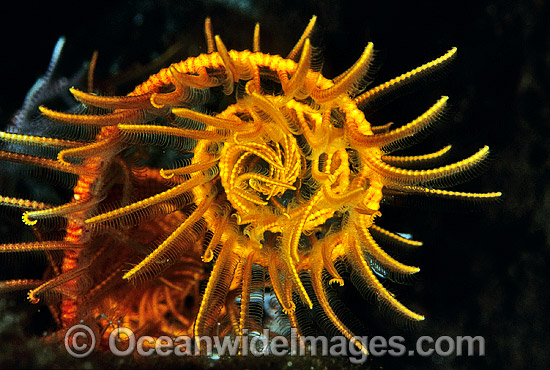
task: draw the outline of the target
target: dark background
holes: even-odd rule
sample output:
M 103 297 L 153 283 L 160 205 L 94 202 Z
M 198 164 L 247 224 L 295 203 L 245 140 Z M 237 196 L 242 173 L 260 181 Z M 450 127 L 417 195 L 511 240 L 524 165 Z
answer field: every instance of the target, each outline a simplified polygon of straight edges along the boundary
M 406 123 L 433 104 L 440 95 L 449 95 L 453 113 L 421 146 L 409 149 L 413 154 L 451 144 L 458 159 L 468 156 L 487 143 L 492 149 L 492 159 L 485 174 L 458 189 L 469 191 L 503 191 L 500 203 L 481 208 L 475 213 L 465 212 L 461 205 L 434 206 L 427 202 L 409 208 L 385 207 L 380 222 L 390 230 L 411 233 L 425 245 L 406 260 L 423 268 L 418 279 L 407 286 L 391 286 L 403 303 L 427 315 L 426 323 L 406 330 L 395 321 L 382 319 L 376 310 L 349 291 L 342 292 L 351 310 L 365 323 L 366 335 L 403 335 L 413 340 L 422 335 L 440 336 L 483 335 L 487 344 L 485 357 L 369 358 L 370 368 L 453 369 L 539 369 L 548 368 L 548 278 L 550 195 L 548 179 L 550 143 L 550 7 L 541 0 L 440 2 L 436 4 L 413 1 L 144 1 L 99 1 L 93 2 L 18 4 L 1 12 L 0 122 L 7 123 L 21 104 L 28 89 L 45 70 L 59 35 L 68 37 L 59 72 L 71 75 L 98 49 L 97 81 L 109 81 L 114 73 L 133 70 L 136 63 L 146 64 L 178 42 L 181 48 L 173 61 L 204 52 L 203 18 L 211 16 L 215 33 L 219 33 L 229 49 L 250 49 L 254 24 L 261 21 L 262 51 L 286 56 L 312 15 L 319 16 L 315 42 L 324 57 L 323 75 L 333 78 L 351 65 L 360 55 L 366 43 L 373 40 L 381 66 L 375 83 L 381 83 L 439 56 L 455 45 L 459 56 L 441 79 L 395 101 L 387 108 L 368 114 L 374 124 Z M 44 307 L 31 306 L 21 294 L 1 302 L 0 342 L 10 356 L 20 356 L 37 367 L 106 366 L 99 361 L 77 362 L 51 356 L 32 360 L 39 348 L 25 349 L 21 342 L 48 329 Z M 253 358 L 237 366 L 252 368 L 288 366 L 286 361 L 273 363 Z M 139 80 L 116 84 L 119 93 L 127 93 Z M 311 363 L 312 367 L 331 366 L 328 361 Z M 121 362 L 106 362 L 111 367 L 124 367 Z M 3 259 L 2 269 L 15 268 Z

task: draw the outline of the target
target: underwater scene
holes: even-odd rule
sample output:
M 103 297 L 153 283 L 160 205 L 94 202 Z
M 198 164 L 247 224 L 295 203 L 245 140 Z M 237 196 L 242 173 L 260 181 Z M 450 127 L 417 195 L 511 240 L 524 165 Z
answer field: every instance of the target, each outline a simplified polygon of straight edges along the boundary
M 139 1 L 18 5 L 4 14 L 3 92 L 0 96 L 0 332 L 4 348 L 0 368 L 112 368 L 429 369 L 546 368 L 549 364 L 545 351 L 548 328 L 546 296 L 550 202 L 547 194 L 550 56 L 548 5 L 540 1 L 413 4 L 407 2 L 206 0 L 202 1 Z

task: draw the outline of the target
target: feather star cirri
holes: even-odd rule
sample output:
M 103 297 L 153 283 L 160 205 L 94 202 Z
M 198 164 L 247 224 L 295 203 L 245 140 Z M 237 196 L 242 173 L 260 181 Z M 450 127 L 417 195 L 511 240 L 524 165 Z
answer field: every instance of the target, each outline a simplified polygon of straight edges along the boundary
M 377 275 L 399 280 L 420 270 L 393 259 L 376 241 L 387 240 L 406 246 L 421 245 L 375 225 L 383 198 L 412 194 L 477 201 L 499 198 L 500 193 L 465 193 L 441 189 L 474 174 L 490 153 L 487 146 L 464 160 L 430 169 L 410 169 L 440 161 L 451 147 L 421 156 L 400 156 L 391 154 L 412 145 L 443 115 L 448 99 L 445 95 L 413 121 L 391 130 L 389 124 L 372 126 L 360 109 L 393 90 L 443 67 L 456 55 L 455 47 L 437 59 L 367 91 L 374 48 L 370 42 L 354 65 L 331 81 L 322 75 L 310 37 L 316 20 L 314 16 L 287 58 L 260 52 L 259 25 L 255 27 L 252 51 L 228 51 L 220 37 L 213 34 L 209 18 L 205 24 L 207 53 L 181 61 L 157 72 L 126 96 L 102 96 L 72 88 L 71 93 L 83 106 L 78 114 L 39 108 L 64 137 L 1 133 L 1 140 L 24 149 L 0 152 L 1 160 L 33 166 L 72 180 L 72 200 L 56 206 L 7 196 L 0 197 L 3 205 L 21 209 L 24 223 L 37 229 L 52 222 L 64 231 L 62 237 L 0 246 L 2 253 L 40 251 L 52 256 L 62 251 L 42 280 L 14 280 L 2 282 L 1 290 L 28 289 L 31 303 L 45 298 L 56 314 L 63 329 L 79 321 L 94 325 L 99 334 L 113 331 L 112 318 L 119 318 L 119 324 L 150 334 L 212 335 L 224 321 L 228 332 L 239 335 L 264 326 L 256 303 L 272 291 L 290 327 L 301 330 L 296 310 L 320 307 L 330 324 L 367 354 L 366 347 L 338 317 L 327 292 L 328 284 L 345 284 L 339 266 L 344 265 L 353 272 L 361 289 L 369 290 L 385 305 L 407 320 L 422 321 L 424 316 L 406 307 L 382 284 Z M 202 295 L 198 283 L 207 281 Z

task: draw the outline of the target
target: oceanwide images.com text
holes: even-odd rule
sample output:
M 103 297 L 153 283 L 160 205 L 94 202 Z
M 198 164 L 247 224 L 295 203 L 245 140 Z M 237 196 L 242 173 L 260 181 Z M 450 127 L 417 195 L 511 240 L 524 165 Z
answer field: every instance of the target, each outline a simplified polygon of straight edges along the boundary
M 362 351 L 353 342 L 342 336 L 329 337 L 321 336 L 297 336 L 296 330 L 292 328 L 290 338 L 278 335 L 270 335 L 269 329 L 264 329 L 262 333 L 256 332 L 248 333 L 245 329 L 242 336 L 204 336 L 193 338 L 186 336 L 172 338 L 168 336 L 153 337 L 147 335 L 136 337 L 132 330 L 126 327 L 117 327 L 110 333 L 108 343 L 110 352 L 117 356 L 128 356 L 134 354 L 145 357 L 156 356 L 162 357 L 171 356 L 197 356 L 204 355 L 214 358 L 225 356 L 263 356 L 267 355 L 278 356 L 329 356 L 348 357 L 350 362 L 356 364 L 364 363 L 369 355 L 398 357 L 415 355 L 424 357 L 434 355 L 445 356 L 485 356 L 485 339 L 480 336 L 443 336 L 436 338 L 424 336 L 418 338 L 413 349 L 406 346 L 404 336 L 394 336 L 387 338 L 380 336 L 367 337 L 369 336 L 355 337 L 365 346 Z M 88 326 L 81 324 L 70 327 L 65 336 L 65 347 L 70 355 L 77 358 L 87 357 L 95 349 L 97 342 L 94 332 Z

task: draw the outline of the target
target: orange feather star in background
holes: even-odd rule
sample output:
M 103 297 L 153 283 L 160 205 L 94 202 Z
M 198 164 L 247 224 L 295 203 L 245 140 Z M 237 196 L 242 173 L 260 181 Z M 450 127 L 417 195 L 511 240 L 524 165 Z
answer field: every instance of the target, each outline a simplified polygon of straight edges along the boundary
M 63 255 L 42 280 L 15 280 L 2 282 L 1 290 L 29 289 L 29 300 L 34 303 L 42 299 L 57 305 L 61 327 L 66 328 L 81 320 L 95 328 L 105 339 L 116 326 L 111 318 L 120 318 L 118 324 L 149 335 L 213 335 L 222 323 L 222 332 L 238 335 L 264 327 L 256 306 L 267 290 L 273 292 L 290 327 L 300 329 L 296 305 L 310 309 L 318 305 L 335 328 L 366 354 L 367 350 L 335 313 L 326 292 L 331 283 L 345 284 L 338 266 L 349 266 L 360 289 L 373 291 L 378 300 L 404 318 L 417 322 L 425 317 L 404 306 L 378 281 L 377 274 L 397 281 L 420 270 L 395 260 L 378 245 L 377 238 L 410 247 L 422 245 L 374 225 L 383 198 L 414 194 L 478 202 L 498 198 L 500 193 L 465 193 L 440 189 L 464 180 L 478 169 L 490 153 L 487 146 L 460 162 L 429 169 L 411 169 L 441 161 L 450 149 L 450 145 L 432 154 L 417 156 L 397 156 L 390 153 L 412 146 L 443 115 L 448 98 L 444 96 L 416 119 L 391 131 L 389 125 L 370 126 L 360 108 L 392 91 L 446 65 L 456 54 L 455 47 L 435 60 L 369 90 L 373 46 L 370 42 L 354 65 L 332 81 L 322 76 L 310 39 L 316 20 L 314 16 L 288 57 L 260 53 L 259 25 L 255 27 L 252 51 L 228 50 L 218 35 L 214 37 L 209 18 L 205 24 L 208 53 L 176 63 L 150 77 L 126 96 L 101 96 L 71 88 L 71 93 L 86 108 L 81 114 L 64 113 L 41 107 L 42 114 L 76 139 L 51 138 L 0 132 L 0 140 L 38 151 L 39 155 L 6 151 L 0 153 L 1 160 L 27 164 L 74 177 L 73 199 L 65 204 L 55 205 L 1 196 L 1 204 L 22 209 L 25 224 L 37 228 L 53 219 L 65 230 L 62 239 L 0 245 L 0 252 L 62 251 Z M 160 159 L 154 154 L 162 147 L 166 154 Z M 207 280 L 203 294 L 199 282 Z

